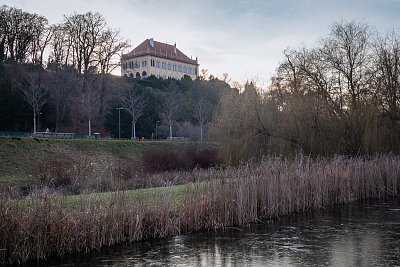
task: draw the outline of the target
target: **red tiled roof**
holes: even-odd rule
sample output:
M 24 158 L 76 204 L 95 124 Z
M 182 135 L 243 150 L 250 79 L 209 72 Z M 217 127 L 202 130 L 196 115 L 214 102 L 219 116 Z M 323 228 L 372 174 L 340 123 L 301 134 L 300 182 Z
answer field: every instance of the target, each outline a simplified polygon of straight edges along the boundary
M 140 44 L 130 52 L 127 54 L 122 55 L 122 59 L 127 59 L 145 55 L 155 55 L 155 56 L 174 60 L 178 61 L 197 65 L 197 60 L 192 60 L 177 48 L 176 49 L 176 55 L 174 51 L 175 46 L 163 43 L 157 41 L 153 41 L 153 48 L 151 45 L 151 39 L 147 39 Z

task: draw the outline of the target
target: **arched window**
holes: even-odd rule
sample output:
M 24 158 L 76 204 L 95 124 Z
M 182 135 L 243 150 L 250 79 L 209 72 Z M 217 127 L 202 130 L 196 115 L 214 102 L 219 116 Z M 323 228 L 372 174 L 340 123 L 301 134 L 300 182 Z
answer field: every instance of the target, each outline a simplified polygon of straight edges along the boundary
M 130 77 L 133 78 L 134 77 L 133 73 L 130 73 Z
M 136 73 L 136 78 L 139 78 L 140 80 L 141 77 L 139 72 Z
M 124 77 L 127 78 L 128 77 L 127 74 L 124 74 Z
M 147 76 L 147 74 L 145 70 L 144 72 L 143 70 L 142 75 L 143 78 Z

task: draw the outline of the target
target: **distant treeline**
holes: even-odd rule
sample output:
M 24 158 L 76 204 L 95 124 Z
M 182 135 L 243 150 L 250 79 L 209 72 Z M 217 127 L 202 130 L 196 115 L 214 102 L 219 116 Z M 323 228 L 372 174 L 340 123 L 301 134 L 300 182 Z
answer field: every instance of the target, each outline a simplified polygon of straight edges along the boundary
M 116 77 L 109 74 L 119 65 L 120 55 L 123 49 L 129 47 L 128 42 L 119 36 L 119 31 L 108 27 L 104 18 L 99 13 L 74 14 L 64 17 L 63 21 L 55 25 L 49 25 L 47 19 L 39 15 L 29 13 L 13 7 L 0 6 L 0 130 L 9 131 L 45 131 L 70 132 L 88 134 L 99 132 L 104 136 L 118 137 L 118 125 L 119 117 L 117 108 L 121 108 L 121 137 L 164 138 L 168 136 L 182 136 L 194 139 L 203 139 L 207 137 L 208 124 L 221 95 L 231 87 L 226 83 L 213 78 L 193 81 L 188 76 L 180 80 L 163 80 L 151 77 L 146 80 L 135 80 Z
M 92 133 L 99 132 L 104 136 L 118 137 L 118 130 L 119 116 L 117 108 L 124 107 L 120 112 L 121 120 L 121 138 L 129 138 L 133 135 L 132 122 L 132 112 L 141 109 L 135 115 L 135 134 L 137 138 L 165 138 L 170 135 L 169 126 L 171 126 L 173 136 L 189 137 L 193 140 L 208 139 L 208 128 L 214 110 L 217 106 L 221 95 L 232 90 L 228 84 L 218 79 L 204 80 L 193 80 L 187 75 L 181 80 L 172 79 L 164 80 L 152 76 L 145 80 L 137 80 L 123 77 L 107 76 L 108 82 L 103 109 L 101 109 L 97 84 L 102 81 L 100 74 L 79 75 L 72 67 L 50 66 L 45 69 L 41 67 L 18 63 L 8 63 L 0 65 L 1 72 L 0 83 L 0 130 L 7 131 L 33 131 L 32 108 L 24 98 L 25 88 L 40 88 L 44 90 L 45 104 L 36 114 L 37 131 L 45 131 L 48 127 L 50 131 L 88 134 L 89 127 L 88 123 L 90 118 Z
M 232 93 L 224 95 L 212 127 L 213 137 L 221 142 L 221 154 L 227 162 L 235 162 L 245 159 L 261 157 L 266 154 L 291 155 L 299 151 L 309 155 L 324 155 L 339 154 L 358 155 L 382 152 L 400 152 L 400 33 L 392 31 L 381 33 L 364 24 L 353 21 L 338 23 L 332 26 L 331 32 L 314 46 L 284 50 L 284 61 L 278 67 L 276 76 L 272 78 L 270 86 L 265 90 L 258 88 L 251 82 L 246 84 L 242 93 Z

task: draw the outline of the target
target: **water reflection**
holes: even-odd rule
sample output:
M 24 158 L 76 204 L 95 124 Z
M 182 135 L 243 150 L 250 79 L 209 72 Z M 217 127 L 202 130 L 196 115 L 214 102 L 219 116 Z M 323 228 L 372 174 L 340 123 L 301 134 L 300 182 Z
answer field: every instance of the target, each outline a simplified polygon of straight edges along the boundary
M 282 218 L 277 221 L 264 224 L 253 225 L 243 228 L 232 228 L 217 232 L 205 232 L 181 235 L 168 240 L 145 242 L 106 250 L 87 256 L 78 256 L 57 262 L 49 263 L 48 266 L 71 266 L 75 265 L 84 266 L 398 266 L 400 262 L 400 204 L 395 200 L 381 203 L 377 201 L 340 206 L 328 210 L 309 212 Z

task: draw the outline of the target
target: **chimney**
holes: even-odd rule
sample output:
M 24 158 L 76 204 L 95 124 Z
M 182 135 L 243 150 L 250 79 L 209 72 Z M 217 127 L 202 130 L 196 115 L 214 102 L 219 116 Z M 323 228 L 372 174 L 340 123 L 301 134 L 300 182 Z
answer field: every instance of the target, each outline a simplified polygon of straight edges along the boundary
M 154 48 L 154 42 L 153 38 L 151 38 L 149 39 L 150 45 L 151 46 L 149 47 Z
M 174 54 L 176 55 L 177 54 L 176 45 L 176 41 L 174 44 Z

